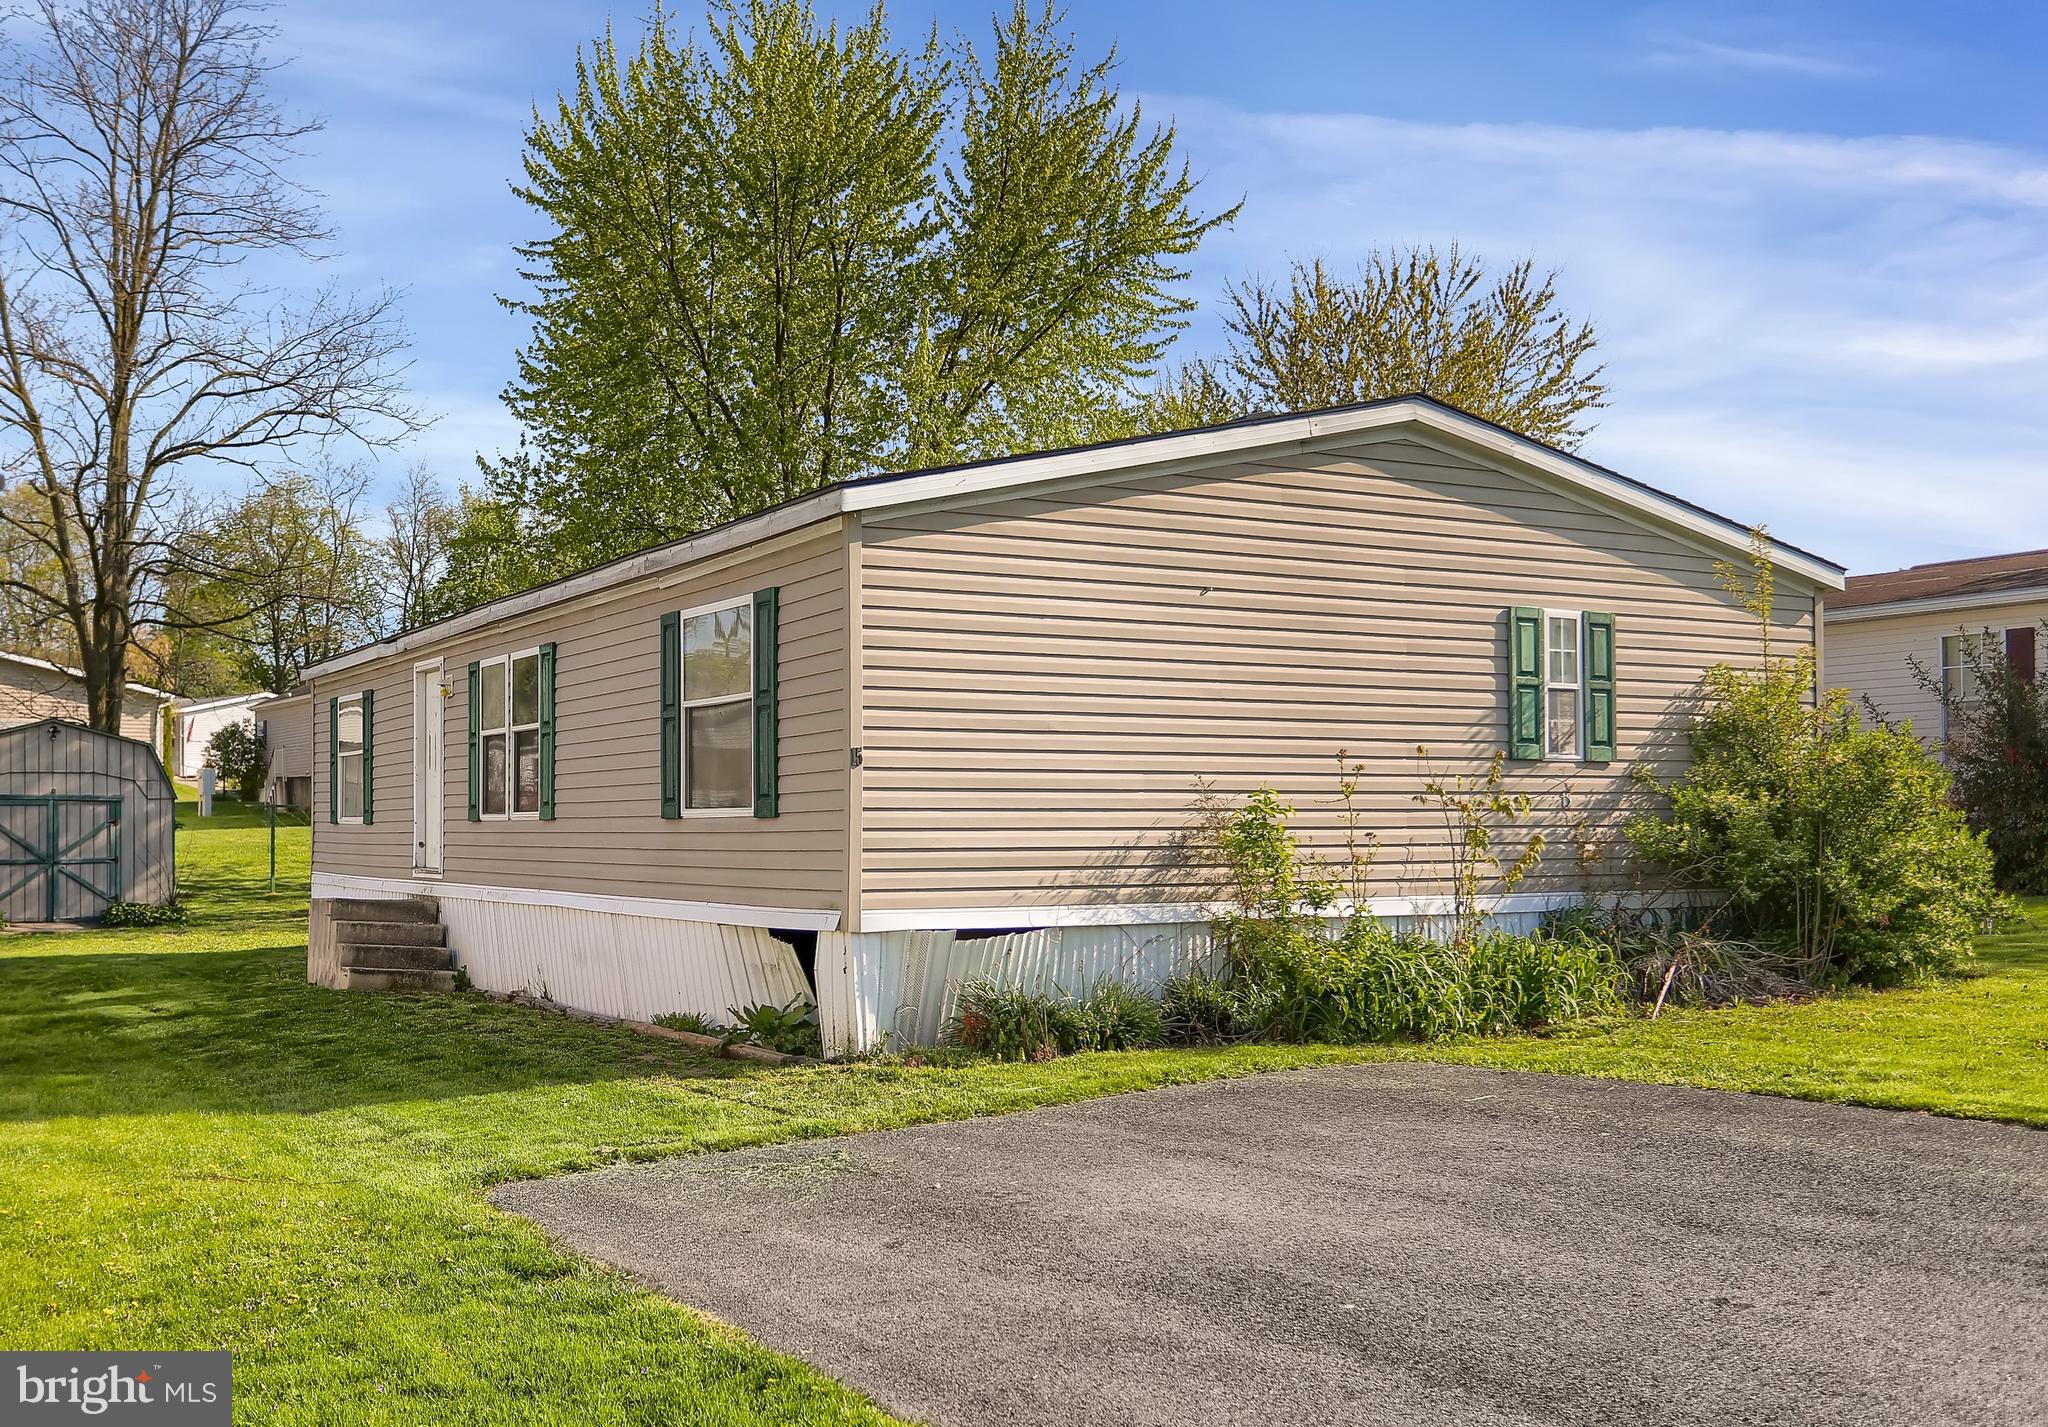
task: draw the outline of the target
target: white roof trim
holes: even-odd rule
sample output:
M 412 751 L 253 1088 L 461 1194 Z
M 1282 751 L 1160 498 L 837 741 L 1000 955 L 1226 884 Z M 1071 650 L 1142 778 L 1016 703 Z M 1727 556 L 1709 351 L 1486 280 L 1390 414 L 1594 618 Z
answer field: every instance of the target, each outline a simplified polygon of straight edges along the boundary
M 267 691 L 255 692 L 193 700 L 174 700 L 173 709 L 181 714 L 245 704 L 252 704 L 280 698 L 277 694 Z
M 1411 398 L 1305 415 L 1249 422 L 1098 446 L 988 462 L 962 468 L 868 480 L 834 487 L 683 540 L 653 549 L 344 654 L 306 669 L 306 678 L 328 675 L 639 578 L 668 571 L 842 514 L 910 505 L 962 501 L 1021 486 L 1226 457 L 1314 443 L 1409 423 L 1448 435 L 1503 462 L 1545 475 L 1589 497 L 1633 510 L 1735 555 L 1747 554 L 1747 531 L 1730 522 L 1593 465 L 1427 399 Z M 1774 541 L 1771 555 L 1777 566 L 1826 590 L 1843 588 L 1843 568 Z
M 2000 606 L 2048 601 L 2048 584 L 1994 592 L 1902 599 L 1841 609 L 1826 609 L 1825 618 L 1827 623 L 1849 622 L 1882 617 L 1994 608 Z
M 1220 427 L 1127 443 L 844 486 L 844 510 L 865 510 L 985 494 L 1025 484 L 1246 453 L 1272 447 L 1308 443 L 1410 423 L 1448 434 L 1505 462 L 1540 471 L 1588 495 L 1640 511 L 1739 555 L 1747 551 L 1747 532 L 1676 499 L 1634 484 L 1608 471 L 1432 401 L 1408 399 L 1316 414 Z M 1842 589 L 1846 573 L 1839 567 L 1774 541 L 1773 562 L 1827 589 Z
M 85 676 L 82 671 L 36 657 L 0 650 L 0 660 L 59 674 L 82 682 Z M 141 692 L 162 700 L 169 700 L 173 696 L 167 691 L 134 681 L 125 681 L 123 689 Z

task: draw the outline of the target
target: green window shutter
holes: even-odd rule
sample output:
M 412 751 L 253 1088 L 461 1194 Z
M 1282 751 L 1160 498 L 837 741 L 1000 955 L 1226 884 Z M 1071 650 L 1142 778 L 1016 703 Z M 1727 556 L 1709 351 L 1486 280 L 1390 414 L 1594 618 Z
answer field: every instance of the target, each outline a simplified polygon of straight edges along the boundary
M 779 810 L 778 782 L 779 766 L 778 683 L 779 587 L 769 587 L 754 594 L 754 699 L 754 815 L 758 818 L 776 818 Z
M 660 765 L 662 818 L 680 819 L 682 808 L 681 772 L 681 640 L 679 611 L 662 615 L 660 630 Z
M 1586 709 L 1585 758 L 1589 763 L 1606 763 L 1615 759 L 1616 741 L 1615 677 L 1615 617 L 1610 613 L 1586 613 L 1583 619 L 1585 702 Z
M 330 697 L 329 716 L 329 800 L 330 822 L 338 824 L 340 799 L 338 777 L 338 713 L 339 697 Z
M 365 689 L 362 694 L 363 748 L 361 763 L 361 773 L 363 789 L 363 823 L 368 826 L 374 822 L 374 781 L 373 758 L 374 730 L 374 690 Z
M 1520 760 L 1542 759 L 1544 749 L 1543 688 L 1544 637 L 1542 610 L 1528 607 L 1513 607 L 1508 616 L 1511 757 Z
M 538 743 L 539 773 L 539 818 L 551 821 L 555 816 L 555 697 L 556 645 L 550 642 L 541 645 L 538 652 L 539 710 Z
M 468 726 L 467 731 L 468 821 L 480 822 L 481 771 L 480 762 L 481 748 L 480 725 L 481 710 L 480 663 L 472 660 L 467 669 Z

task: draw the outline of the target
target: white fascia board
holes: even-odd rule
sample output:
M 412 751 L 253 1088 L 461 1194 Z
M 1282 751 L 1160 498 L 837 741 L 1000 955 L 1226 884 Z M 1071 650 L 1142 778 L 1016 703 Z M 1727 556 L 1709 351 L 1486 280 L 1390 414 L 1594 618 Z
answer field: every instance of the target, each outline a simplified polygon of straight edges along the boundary
M 1402 401 L 1358 409 L 1206 430 L 1116 445 L 844 487 L 845 510 L 864 511 L 916 504 L 945 505 L 1023 486 L 1109 473 L 1200 462 L 1313 443 L 1409 423 L 1449 435 L 1505 463 L 1537 471 L 1597 499 L 1639 511 L 1737 556 L 1747 553 L 1747 534 L 1737 526 L 1587 463 L 1433 403 Z M 1846 575 L 1839 567 L 1773 541 L 1771 547 L 1773 563 L 1825 589 L 1841 590 Z
M 716 925 L 747 926 L 780 930 L 829 932 L 838 929 L 840 912 L 829 909 L 802 909 L 567 892 L 539 889 L 449 882 L 428 876 L 397 878 L 314 872 L 311 881 L 311 895 L 316 898 L 359 895 L 405 897 L 421 896 L 512 905 L 540 906 Z
M 258 703 L 277 699 L 282 697 L 272 692 L 260 691 L 236 695 L 220 696 L 199 700 L 173 700 L 173 706 L 176 712 L 182 715 L 246 705 L 251 706 Z
M 2048 585 L 1995 592 L 1898 600 L 1843 609 L 1830 608 L 1824 613 L 1827 623 L 1847 622 L 1899 616 L 1972 610 L 2048 601 Z
M 303 679 L 325 677 L 397 654 L 434 645 L 534 611 L 627 584 L 644 577 L 668 573 L 838 516 L 843 490 L 836 487 L 695 536 L 583 572 L 565 580 L 486 604 L 466 613 L 340 655 L 305 669 Z

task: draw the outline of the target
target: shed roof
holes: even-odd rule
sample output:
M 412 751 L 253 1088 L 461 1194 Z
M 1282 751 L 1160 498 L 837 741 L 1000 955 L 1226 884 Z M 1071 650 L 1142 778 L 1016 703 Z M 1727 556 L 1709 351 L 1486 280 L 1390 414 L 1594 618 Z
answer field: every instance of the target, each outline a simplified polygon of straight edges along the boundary
M 164 794 L 175 799 L 176 790 L 156 747 L 150 742 L 104 731 L 76 721 L 48 715 L 41 719 L 0 729 L 0 746 L 10 739 L 18 739 L 43 729 L 61 729 L 114 743 L 128 745 L 146 755 L 147 768 L 153 770 Z
M 1561 485 L 1590 502 L 1624 509 L 1729 554 L 1747 554 L 1751 531 L 1740 522 L 1419 393 L 1309 412 L 1255 416 L 1219 425 L 930 469 L 876 475 L 848 480 L 718 526 L 336 655 L 306 670 L 307 677 L 332 673 L 636 578 L 683 565 L 849 513 L 913 504 L 952 505 L 1020 486 L 1237 457 L 1272 449 L 1326 446 L 1379 429 L 1406 425 L 1439 435 L 1531 476 Z M 1844 567 L 1794 546 L 1772 539 L 1769 556 L 1780 567 L 1827 590 L 1841 589 Z

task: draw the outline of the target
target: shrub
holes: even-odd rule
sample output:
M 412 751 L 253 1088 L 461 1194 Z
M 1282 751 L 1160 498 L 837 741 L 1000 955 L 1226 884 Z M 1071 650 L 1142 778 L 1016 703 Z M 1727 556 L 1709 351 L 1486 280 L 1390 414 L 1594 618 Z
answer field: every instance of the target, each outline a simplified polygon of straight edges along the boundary
M 224 785 L 234 788 L 243 801 L 254 802 L 260 799 L 267 772 L 268 758 L 267 750 L 255 736 L 252 725 L 246 722 L 234 722 L 224 726 L 211 737 L 206 747 L 206 762 L 217 770 Z
M 1115 981 L 1104 981 L 1098 985 L 1082 1005 L 1081 1012 L 1092 1050 L 1118 1051 L 1150 1048 L 1162 1044 L 1165 1038 L 1161 999 Z
M 142 903 L 129 901 L 115 901 L 108 904 L 100 918 L 100 926 L 113 929 L 187 925 L 190 912 L 184 904 L 174 900 L 165 904 Z
M 1761 663 L 1751 670 L 1719 665 L 1704 676 L 1705 708 L 1689 730 L 1693 761 L 1680 779 L 1665 787 L 1669 810 L 1631 819 L 1626 834 L 1638 853 L 1688 882 L 1726 892 L 1738 930 L 1790 957 L 1800 979 L 1811 981 L 1851 980 L 1880 986 L 1952 968 L 1971 953 L 1973 938 L 2003 907 L 1994 887 L 1992 851 L 1951 803 L 1948 770 L 1905 728 L 1862 726 L 1840 690 L 1814 699 L 1817 666 L 1810 645 L 1787 658 L 1769 650 L 1770 566 L 1760 553 L 1749 581 L 1724 568 L 1723 579 L 1757 615 L 1766 632 Z
M 1083 1008 L 1069 998 L 1030 992 L 1021 988 L 1001 986 L 991 980 L 979 979 L 960 984 L 957 1008 L 947 1031 L 948 1041 L 1004 1061 L 1038 1061 L 1076 1052 L 1093 1041 Z
M 1240 1018 L 1244 1006 L 1240 990 L 1225 976 L 1201 968 L 1169 979 L 1161 991 L 1163 1030 L 1167 1039 L 1175 1044 L 1213 1045 L 1242 1039 L 1254 1030 Z
M 1914 658 L 1908 660 L 1917 681 L 1943 706 L 1946 728 L 1943 749 L 1952 780 L 1953 796 L 1973 827 L 1984 833 L 1993 854 L 1997 884 L 2006 891 L 2027 894 L 2048 893 L 2048 681 L 2012 667 L 1996 637 L 1963 638 L 1962 678 L 1946 688 L 1940 674 Z

